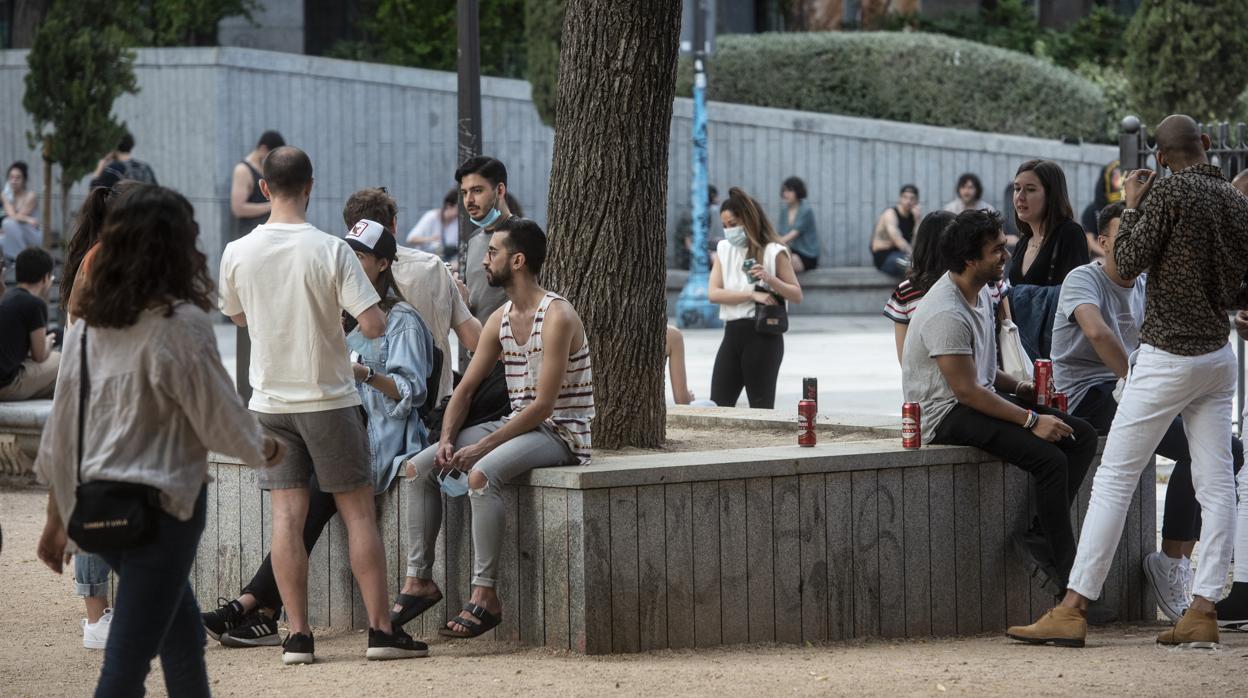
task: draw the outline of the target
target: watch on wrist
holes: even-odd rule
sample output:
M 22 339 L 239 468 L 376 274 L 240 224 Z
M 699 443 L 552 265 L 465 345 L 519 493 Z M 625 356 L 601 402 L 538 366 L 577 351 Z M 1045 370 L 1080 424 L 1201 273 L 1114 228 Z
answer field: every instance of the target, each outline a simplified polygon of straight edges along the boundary
M 375 370 L 371 367 L 366 367 L 368 372 L 366 376 L 363 381 L 363 383 L 368 384 L 372 381 L 376 374 Z

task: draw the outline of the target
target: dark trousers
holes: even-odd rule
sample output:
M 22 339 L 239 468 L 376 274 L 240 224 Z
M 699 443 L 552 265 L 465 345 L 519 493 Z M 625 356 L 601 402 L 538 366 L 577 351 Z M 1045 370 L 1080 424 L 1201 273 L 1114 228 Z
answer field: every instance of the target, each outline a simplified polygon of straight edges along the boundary
M 1155 454 L 1176 461 L 1167 488 L 1162 527 L 1162 539 L 1178 541 L 1193 541 L 1199 539 L 1201 526 L 1200 506 L 1196 499 L 1191 473 L 1191 460 L 1186 433 L 1180 416 L 1176 416 L 1156 448 Z M 1100 435 L 1109 433 L 1118 405 L 1112 395 L 1117 381 L 1108 381 L 1091 388 L 1075 407 L 1074 414 L 1090 423 Z M 1232 453 L 1235 473 L 1239 472 L 1244 462 L 1243 444 L 1239 438 L 1232 437 Z
M 1042 533 L 1051 546 L 1055 565 L 1064 578 L 1069 576 L 1076 550 L 1074 534 L 1071 524 L 1070 510 L 1077 496 L 1082 482 L 1096 453 L 1097 445 L 1097 432 L 1085 421 L 1046 407 L 1029 406 L 1011 396 L 1002 395 L 1005 399 L 1042 414 L 1058 416 L 1074 430 L 1073 437 L 1053 443 L 1040 438 L 1020 425 L 994 418 L 960 404 L 956 405 L 937 426 L 933 443 L 977 447 L 1029 473 L 1035 486 L 1035 505 Z
M 205 524 L 207 487 L 201 490 L 191 520 L 182 522 L 163 512 L 158 515 L 156 540 L 145 545 L 101 556 L 118 577 L 113 616 L 99 681 L 94 695 L 98 698 L 143 696 L 145 677 L 150 671 L 152 659 L 159 656 L 168 695 L 194 697 L 210 695 L 204 655 L 205 634 L 196 600 L 188 579 Z
M 336 504 L 333 495 L 319 490 L 314 479 L 311 484 L 308 509 L 303 532 L 303 537 L 306 550 L 310 553 L 327 525 L 337 512 Z M 279 615 L 282 605 L 281 598 L 273 572 L 270 554 L 266 556 L 251 581 L 244 586 L 242 593 L 250 593 L 257 599 L 260 608 L 271 608 Z
M 784 353 L 784 335 L 766 335 L 755 332 L 753 318 L 728 321 L 725 325 L 724 336 L 717 354 L 712 374 L 711 400 L 720 406 L 734 407 L 744 387 L 751 408 L 774 408 L 777 377 Z

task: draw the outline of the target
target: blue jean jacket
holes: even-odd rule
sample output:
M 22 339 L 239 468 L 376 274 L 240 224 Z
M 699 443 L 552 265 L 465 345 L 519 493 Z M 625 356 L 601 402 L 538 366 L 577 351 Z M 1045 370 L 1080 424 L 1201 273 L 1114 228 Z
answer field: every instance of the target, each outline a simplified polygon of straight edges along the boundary
M 377 339 L 368 340 L 356 328 L 346 338 L 350 349 L 360 354 L 360 362 L 380 374 L 384 374 L 394 381 L 401 399 L 396 401 L 388 397 L 379 390 L 362 382 L 357 385 L 368 420 L 368 431 L 376 494 L 386 490 L 396 475 L 403 459 L 424 449 L 428 444 L 427 432 L 418 414 L 418 407 L 424 403 L 426 396 L 426 380 L 431 368 L 433 353 L 433 339 L 424 322 L 412 306 L 401 302 L 389 310 L 385 333 Z

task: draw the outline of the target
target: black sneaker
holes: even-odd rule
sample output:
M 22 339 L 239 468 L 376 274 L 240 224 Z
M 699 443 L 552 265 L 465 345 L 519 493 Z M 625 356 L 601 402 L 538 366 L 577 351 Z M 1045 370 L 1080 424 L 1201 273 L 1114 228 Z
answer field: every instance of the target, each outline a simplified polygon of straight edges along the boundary
M 1248 582 L 1234 581 L 1229 594 L 1215 605 L 1218 626 L 1222 629 L 1229 630 L 1248 631 Z
M 237 600 L 229 601 L 223 598 L 219 598 L 220 606 L 214 611 L 201 614 L 201 620 L 208 634 L 215 640 L 220 640 L 223 634 L 230 630 L 243 624 L 248 615 Z
M 314 663 L 314 641 L 311 634 L 297 633 L 291 633 L 282 644 L 283 650 L 282 660 L 284 665 L 309 664 Z
M 229 630 L 221 635 L 220 640 L 221 644 L 227 647 L 239 648 L 265 646 L 275 646 L 281 644 L 281 640 L 278 634 L 278 626 L 275 619 L 269 618 L 266 614 L 257 612 L 248 616 L 244 623 Z
M 1066 585 L 1053 562 L 1052 548 L 1044 537 L 1031 531 L 1024 533 L 1015 533 L 1012 537 L 1013 548 L 1025 566 L 1029 576 L 1036 579 L 1044 591 L 1056 597 L 1064 594 Z
M 384 660 L 427 657 L 428 653 L 427 645 L 410 637 L 402 628 L 395 627 L 392 634 L 386 634 L 378 630 L 370 628 L 368 632 L 368 646 L 365 657 L 369 660 Z

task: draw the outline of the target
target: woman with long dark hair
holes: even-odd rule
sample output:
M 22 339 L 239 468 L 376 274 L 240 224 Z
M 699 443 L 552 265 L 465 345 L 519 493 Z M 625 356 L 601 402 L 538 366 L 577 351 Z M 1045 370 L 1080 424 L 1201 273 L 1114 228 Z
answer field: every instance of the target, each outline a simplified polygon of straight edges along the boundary
M 205 523 L 208 450 L 234 456 L 255 467 L 279 463 L 285 447 L 262 433 L 259 423 L 243 406 L 217 352 L 212 320 L 215 292 L 197 245 L 198 230 L 189 201 L 171 190 L 152 185 L 137 185 L 111 205 L 105 217 L 91 282 L 83 291 L 80 319 L 68 330 L 57 390 L 34 469 L 50 489 L 46 523 L 38 547 L 38 557 L 59 574 L 70 546 L 65 527 L 77 505 L 77 482 L 116 481 L 151 487 L 159 493 L 150 542 L 116 548 L 101 555 L 119 578 L 114 611 L 96 696 L 140 696 L 152 660 L 159 654 L 169 695 L 208 696 L 209 687 L 204 660 L 204 634 L 188 577 Z
M 720 406 L 735 406 L 744 387 L 751 408 L 774 408 L 776 382 L 784 351 L 783 335 L 763 334 L 755 330 L 756 304 L 800 303 L 803 296 L 787 249 L 780 241 L 758 202 L 739 188 L 733 187 L 720 209 L 725 239 L 719 242 L 710 277 L 708 300 L 720 306 L 719 316 L 725 323 L 725 332 L 713 368 L 711 400 Z
M 1059 286 L 1071 270 L 1090 261 L 1086 237 L 1080 224 L 1075 221 L 1068 194 L 1064 171 L 1054 162 L 1043 160 L 1029 160 L 1020 166 L 1015 176 L 1013 202 L 1020 239 L 1014 253 L 1007 279 L 1013 285 Z

